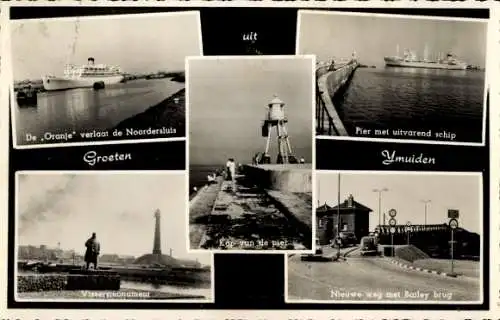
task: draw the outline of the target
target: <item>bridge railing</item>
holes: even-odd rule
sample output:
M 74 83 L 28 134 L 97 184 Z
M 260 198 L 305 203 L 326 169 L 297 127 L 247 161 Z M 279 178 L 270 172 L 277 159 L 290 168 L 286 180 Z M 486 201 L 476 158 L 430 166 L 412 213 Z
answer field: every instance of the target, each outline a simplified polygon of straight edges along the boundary
M 434 224 L 430 225 L 411 225 L 409 230 L 413 233 L 420 232 L 430 232 L 447 231 L 449 230 L 449 226 L 445 224 Z M 391 226 L 387 225 L 378 225 L 375 229 L 380 235 L 390 234 Z M 395 230 L 395 234 L 400 234 L 407 233 L 408 227 L 407 225 L 394 225 Z

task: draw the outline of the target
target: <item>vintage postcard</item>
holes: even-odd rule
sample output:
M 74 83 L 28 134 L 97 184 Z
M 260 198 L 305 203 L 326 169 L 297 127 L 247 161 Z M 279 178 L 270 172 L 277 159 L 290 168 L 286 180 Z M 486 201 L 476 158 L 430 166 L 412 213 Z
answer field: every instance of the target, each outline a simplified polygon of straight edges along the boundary
M 190 188 L 189 221 L 191 250 L 242 251 L 264 251 L 268 253 L 279 251 L 312 251 L 312 222 L 313 218 L 312 203 L 313 138 L 314 56 L 249 56 L 245 57 L 213 57 L 191 58 L 187 60 L 187 86 L 189 121 L 189 168 Z
M 186 251 L 185 216 L 185 175 L 181 172 L 135 172 L 91 171 L 75 172 L 25 171 L 16 173 L 16 214 L 15 273 L 15 301 L 122 301 L 213 302 L 213 261 L 210 253 L 190 254 Z
M 481 173 L 376 172 L 347 172 L 319 171 L 316 178 L 319 205 L 316 209 L 316 250 L 314 254 L 289 256 L 286 263 L 286 300 L 291 303 L 361 303 L 448 304 L 452 303 L 479 304 L 483 301 L 482 249 L 483 245 L 483 192 Z
M 298 11 L 297 54 L 317 54 L 317 92 L 316 125 L 317 136 L 321 138 L 332 138 L 382 141 L 479 145 L 484 145 L 485 138 L 487 71 L 487 41 L 488 19 L 445 18 L 418 16 L 371 14 L 319 11 Z
M 171 140 L 185 139 L 184 62 L 186 56 L 198 56 L 202 54 L 201 30 L 199 12 L 194 11 L 168 13 L 15 20 L 10 21 L 10 38 L 12 69 L 12 88 L 11 107 L 14 148 L 26 148 L 62 146 L 158 139 Z M 37 47 L 36 54 L 31 50 Z

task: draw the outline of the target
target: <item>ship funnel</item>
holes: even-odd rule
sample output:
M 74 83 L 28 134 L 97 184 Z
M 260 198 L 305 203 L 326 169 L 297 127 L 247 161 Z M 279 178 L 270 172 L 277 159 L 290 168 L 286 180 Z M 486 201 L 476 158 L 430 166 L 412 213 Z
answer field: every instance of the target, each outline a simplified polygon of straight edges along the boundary
M 88 64 L 90 65 L 94 65 L 95 60 L 94 59 L 93 57 L 89 57 L 88 60 Z

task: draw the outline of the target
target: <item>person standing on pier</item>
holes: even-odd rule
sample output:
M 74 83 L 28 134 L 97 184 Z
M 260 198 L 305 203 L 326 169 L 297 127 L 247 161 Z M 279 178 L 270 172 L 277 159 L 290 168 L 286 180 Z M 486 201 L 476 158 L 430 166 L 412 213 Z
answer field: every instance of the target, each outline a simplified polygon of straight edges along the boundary
M 228 161 L 227 165 L 228 175 L 228 181 L 229 179 L 232 183 L 231 184 L 232 191 L 235 192 L 236 190 L 236 185 L 235 181 L 236 173 L 236 164 L 234 159 L 232 158 L 231 157 Z
M 92 233 L 92 236 L 85 242 L 86 250 L 85 255 L 86 269 L 88 270 L 90 266 L 91 262 L 94 266 L 95 271 L 97 268 L 97 263 L 98 257 L 100 253 L 100 244 L 97 240 L 96 237 L 96 233 Z
M 226 180 L 232 180 L 231 169 L 231 159 L 228 159 L 227 163 L 226 161 Z

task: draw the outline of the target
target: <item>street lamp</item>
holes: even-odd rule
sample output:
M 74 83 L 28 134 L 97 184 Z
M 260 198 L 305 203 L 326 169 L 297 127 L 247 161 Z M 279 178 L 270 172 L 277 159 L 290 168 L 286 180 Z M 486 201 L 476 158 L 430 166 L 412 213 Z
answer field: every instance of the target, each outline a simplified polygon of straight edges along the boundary
M 379 206 L 378 210 L 379 212 L 378 223 L 379 227 L 382 223 L 381 222 L 381 196 L 382 192 L 387 192 L 388 190 L 388 189 L 384 187 L 385 188 L 377 189 L 373 189 L 373 192 L 377 192 L 378 194 L 378 206 Z
M 427 224 L 427 212 L 428 204 L 431 203 L 431 200 L 421 200 L 422 203 L 424 203 L 424 226 L 428 225 Z

